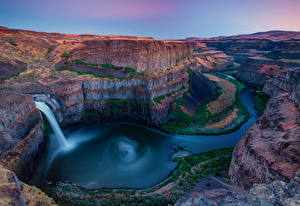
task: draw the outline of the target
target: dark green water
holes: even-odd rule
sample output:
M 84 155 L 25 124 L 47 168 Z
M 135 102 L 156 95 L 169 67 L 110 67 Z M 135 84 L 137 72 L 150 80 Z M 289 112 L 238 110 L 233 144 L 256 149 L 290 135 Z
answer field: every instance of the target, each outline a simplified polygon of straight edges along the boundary
M 253 96 L 250 90 L 247 90 L 241 94 L 243 103 L 247 108 L 250 113 L 250 119 L 237 131 L 229 134 L 213 136 L 187 135 L 168 134 L 135 124 L 122 123 L 106 124 L 90 126 L 84 126 L 68 128 L 64 132 L 68 141 L 73 147 L 67 150 L 63 150 L 54 155 L 50 148 L 46 153 L 46 157 L 43 162 L 39 165 L 38 173 L 48 181 L 68 181 L 86 188 L 92 189 L 97 188 L 145 188 L 150 187 L 160 182 L 167 177 L 176 166 L 176 162 L 171 161 L 171 157 L 174 153 L 171 146 L 178 145 L 183 146 L 194 153 L 198 153 L 225 147 L 234 146 L 258 117 L 255 111 L 253 103 Z

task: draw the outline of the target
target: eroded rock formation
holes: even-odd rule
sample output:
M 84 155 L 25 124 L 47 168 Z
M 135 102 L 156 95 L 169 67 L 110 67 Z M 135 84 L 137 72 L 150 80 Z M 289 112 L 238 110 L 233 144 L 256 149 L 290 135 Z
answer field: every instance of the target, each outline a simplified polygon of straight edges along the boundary
M 0 164 L 0 205 L 5 206 L 11 205 L 14 206 L 39 206 L 37 205 L 46 206 L 54 206 L 56 205 L 54 201 L 50 198 L 43 192 L 37 188 L 20 182 L 14 172 L 11 171 L 7 169 Z
M 300 115 L 297 107 L 288 98 L 288 93 L 272 98 L 268 103 L 263 115 L 247 132 L 245 136 L 241 139 L 235 148 L 229 172 L 230 176 L 234 183 L 247 189 L 256 183 L 269 183 L 276 180 L 288 181 L 294 177 L 296 173 L 300 168 L 300 132 L 299 119 Z
M 1 149 L 0 160 L 4 165 L 10 169 L 17 171 L 23 167 L 21 166 L 31 160 L 35 155 L 38 150 L 39 146 L 43 140 L 41 120 L 40 112 L 36 108 L 33 99 L 31 95 L 13 95 L 6 93 L 2 93 L 0 100 L 0 134 L 1 138 L 0 147 Z

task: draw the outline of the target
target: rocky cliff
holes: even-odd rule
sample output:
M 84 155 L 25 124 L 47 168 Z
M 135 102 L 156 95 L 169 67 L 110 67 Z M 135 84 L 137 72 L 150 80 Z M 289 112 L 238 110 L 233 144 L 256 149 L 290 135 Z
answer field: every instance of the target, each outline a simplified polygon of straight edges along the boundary
M 255 183 L 269 183 L 276 180 L 288 181 L 295 176 L 296 172 L 300 169 L 300 154 L 299 150 L 300 146 L 300 132 L 299 119 L 300 115 L 298 109 L 293 102 L 288 99 L 288 95 L 286 92 L 285 94 L 272 98 L 268 103 L 263 115 L 247 132 L 245 136 L 241 139 L 235 148 L 229 172 L 230 176 L 234 183 L 247 189 Z
M 299 196 L 300 192 L 300 171 L 298 171 L 296 175 L 290 182 L 286 182 L 278 180 L 272 182 L 268 184 L 256 184 L 250 188 L 249 192 L 244 191 L 239 188 L 229 185 L 225 182 L 220 182 L 221 188 L 217 188 L 209 189 L 203 192 L 194 192 L 184 199 L 182 198 L 174 204 L 177 206 L 205 205 L 214 206 L 225 206 L 232 205 L 255 206 L 262 206 L 285 205 L 294 206 L 300 204 Z
M 274 77 L 276 77 L 275 78 L 279 76 L 281 72 L 284 72 L 300 66 L 300 62 L 292 62 L 281 60 L 274 60 L 263 57 L 250 57 L 252 58 L 247 58 L 241 65 L 236 77 L 240 80 L 249 84 L 262 85 L 268 80 Z
M 271 96 L 276 96 L 281 94 L 288 93 L 289 95 L 289 99 L 295 103 L 300 109 L 300 68 L 295 68 L 297 69 L 290 69 L 290 70 L 286 72 L 282 72 L 279 76 L 273 78 L 267 81 L 264 86 L 263 91 Z
M 0 205 L 7 206 L 7 205 L 20 206 L 39 206 L 37 205 L 46 206 L 54 206 L 56 205 L 54 201 L 50 198 L 43 192 L 37 188 L 20 182 L 15 174 L 4 167 L 0 164 Z
M 51 105 L 58 120 L 63 126 L 79 122 L 84 116 L 94 114 L 99 120 L 110 119 L 122 120 L 127 119 L 141 120 L 151 125 L 157 125 L 166 118 L 170 102 L 182 96 L 188 88 L 188 76 L 187 69 L 191 62 L 187 59 L 193 58 L 193 50 L 198 47 L 193 43 L 172 40 L 166 41 L 161 41 L 150 38 L 119 36 L 76 35 L 48 33 L 10 29 L 0 26 L 0 48 L 3 48 L 0 57 L 5 57 L 10 64 L 15 64 L 16 68 L 6 66 L 6 70 L 15 70 L 14 77 L 4 81 L 1 88 L 12 94 L 46 94 L 51 96 L 50 101 L 57 103 Z M 59 65 L 70 66 L 71 71 L 61 70 Z M 13 62 L 21 60 L 26 68 L 17 65 Z M 160 103 L 155 102 L 155 98 L 166 99 Z M 118 76 L 118 72 L 131 74 Z M 11 77 L 8 75 L 3 79 Z
M 13 95 L 2 92 L 0 100 L 0 137 L 1 135 L 0 150 L 1 148 L 0 160 L 4 165 L 10 169 L 20 172 L 20 169 L 27 163 L 33 159 L 37 152 L 40 144 L 42 143 L 43 139 L 41 120 L 40 112 L 36 109 L 35 104 L 31 95 Z
M 85 62 L 95 64 L 111 64 L 116 66 L 129 67 L 133 68 L 138 72 L 151 72 L 160 70 L 164 70 L 182 63 L 186 59 L 192 56 L 193 48 L 191 45 L 184 42 L 168 41 L 161 41 L 145 39 L 146 40 L 114 39 L 100 40 L 97 39 L 93 40 L 88 40 L 78 43 L 78 45 L 72 45 L 72 49 L 68 51 L 72 60 L 76 60 L 79 59 Z

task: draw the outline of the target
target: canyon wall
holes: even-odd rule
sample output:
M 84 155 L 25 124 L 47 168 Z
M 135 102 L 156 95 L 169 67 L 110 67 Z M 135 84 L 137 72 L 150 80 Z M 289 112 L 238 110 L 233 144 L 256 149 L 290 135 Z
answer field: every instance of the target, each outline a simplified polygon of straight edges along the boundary
M 249 188 L 255 183 L 263 182 L 268 183 L 275 180 L 289 181 L 296 173 L 300 168 L 300 118 L 299 107 L 300 97 L 299 93 L 300 83 L 300 69 L 292 69 L 289 71 L 280 73 L 280 75 L 269 80 L 265 83 L 263 91 L 272 97 L 269 101 L 263 114 L 257 122 L 248 130 L 246 134 L 239 142 L 235 148 L 230 168 L 229 173 L 233 182 L 245 188 Z
M 116 66 L 133 68 L 138 72 L 152 72 L 166 69 L 180 64 L 189 57 L 192 58 L 193 50 L 193 45 L 184 42 L 174 41 L 143 40 L 115 39 L 101 40 L 95 39 L 97 40 L 88 40 L 81 42 L 74 46 L 69 51 L 70 57 L 73 61 L 78 59 L 91 64 L 110 64 Z
M 262 57 L 250 57 L 252 58 L 248 58 L 241 64 L 236 77 L 240 80 L 247 83 L 257 85 L 264 85 L 266 81 L 274 77 L 277 77 L 283 72 L 291 70 L 293 68 L 297 69 L 296 68 L 300 66 L 300 62 L 294 62 L 280 61 L 269 59 Z
M 229 172 L 230 176 L 234 183 L 247 189 L 255 183 L 269 183 L 276 180 L 288 181 L 295 176 L 296 171 L 300 169 L 300 139 L 299 112 L 297 108 L 288 98 L 288 94 L 284 94 L 273 98 L 269 101 L 263 114 L 257 122 L 249 129 L 245 135 L 239 142 L 235 148 Z
M 33 159 L 37 152 L 39 147 L 43 140 L 42 128 L 40 112 L 36 109 L 35 104 L 31 95 L 13 95 L 2 92 L 0 100 L 0 134 L 1 138 L 0 149 L 0 162 L 8 168 L 18 172 L 25 164 Z
M 178 98 L 182 97 L 189 87 L 189 76 L 187 69 L 191 63 L 189 59 L 193 57 L 194 44 L 178 41 L 162 41 L 145 37 L 82 35 L 76 35 L 48 33 L 11 29 L 0 27 L 0 72 L 1 76 L 0 85 L 0 161 L 5 167 L 16 172 L 19 177 L 24 176 L 32 170 L 34 166 L 27 163 L 32 163 L 44 140 L 42 119 L 41 113 L 36 109 L 34 100 L 46 102 L 54 112 L 60 125 L 66 126 L 84 121 L 91 123 L 118 121 L 130 121 L 143 123 L 151 126 L 155 126 L 166 120 L 170 104 Z M 76 59 L 89 64 L 108 64 L 114 67 L 131 67 L 130 71 L 132 75 L 128 75 L 121 78 L 112 78 L 96 75 L 98 70 L 108 70 L 113 73 L 118 71 L 113 68 L 91 67 L 91 72 L 82 74 L 74 71 L 60 71 L 58 65 L 65 61 L 72 64 Z
M 263 91 L 271 96 L 276 96 L 281 94 L 288 93 L 289 99 L 295 103 L 300 109 L 300 68 L 295 68 L 297 69 L 290 69 L 290 70 L 286 72 L 282 72 L 279 76 L 273 78 L 267 81 L 264 86 Z
M 187 72 L 188 65 L 182 65 L 153 77 L 141 77 L 121 80 L 115 79 L 116 80 L 93 78 L 86 78 L 81 76 L 77 78 L 71 79 L 60 78 L 52 81 L 33 83 L 24 83 L 19 85 L 15 85 L 9 88 L 9 92 L 16 93 L 39 94 L 47 94 L 50 96 L 42 101 L 46 101 L 55 113 L 58 121 L 64 126 L 70 124 L 78 123 L 85 115 L 98 116 L 99 120 L 122 120 L 140 120 L 150 125 L 157 125 L 162 121 L 166 119 L 168 112 L 169 104 L 177 98 L 181 97 L 188 88 L 188 84 L 189 76 Z M 154 99 L 160 97 L 165 97 L 159 104 L 152 99 Z M 48 99 L 54 99 L 57 104 L 52 104 Z
M 49 198 L 46 194 L 39 189 L 33 186 L 30 186 L 19 181 L 19 180 L 15 174 L 15 173 L 7 169 L 0 164 L 0 205 L 4 206 L 8 205 L 19 206 L 35 206 L 39 205 L 44 206 L 54 206 L 56 205 L 53 199 Z
M 98 116 L 93 118 L 100 120 L 140 120 L 150 125 L 157 125 L 166 118 L 168 112 L 169 104 L 177 98 L 181 97 L 188 88 L 188 76 L 187 69 L 190 64 L 189 58 L 193 58 L 193 50 L 198 47 L 193 43 L 173 40 L 163 41 L 147 37 L 84 35 L 77 35 L 37 32 L 0 27 L 0 48 L 4 48 L 0 53 L 0 57 L 6 58 L 5 62 L 13 62 L 22 59 L 26 68 L 16 65 L 15 77 L 4 81 L 3 88 L 11 94 L 45 94 L 50 95 L 47 100 L 54 112 L 59 122 L 64 126 L 77 123 L 87 116 Z M 111 73 L 119 72 L 113 68 L 94 67 L 90 66 L 88 76 L 75 72 L 71 74 L 67 72 L 58 70 L 64 61 L 72 65 L 75 60 L 83 62 L 88 65 L 96 65 L 106 64 L 114 67 L 131 68 L 136 72 L 142 72 L 143 76 L 128 76 L 120 78 L 109 78 L 96 76 L 97 72 L 107 70 Z M 160 97 L 165 100 L 158 103 L 153 100 Z M 84 66 L 77 63 L 77 67 Z M 25 70 L 21 75 L 17 74 Z M 3 79 L 11 77 L 8 75 Z

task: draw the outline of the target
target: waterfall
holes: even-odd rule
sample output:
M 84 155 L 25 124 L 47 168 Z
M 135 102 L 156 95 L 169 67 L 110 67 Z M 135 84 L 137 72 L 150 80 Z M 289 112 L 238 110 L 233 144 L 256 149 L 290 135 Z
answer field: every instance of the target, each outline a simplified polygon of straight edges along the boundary
M 48 106 L 46 103 L 42 102 L 35 102 L 37 108 L 42 112 L 43 112 L 51 126 L 55 134 L 56 138 L 56 139 L 58 143 L 61 148 L 65 148 L 68 147 L 68 143 L 57 121 L 53 112 Z

